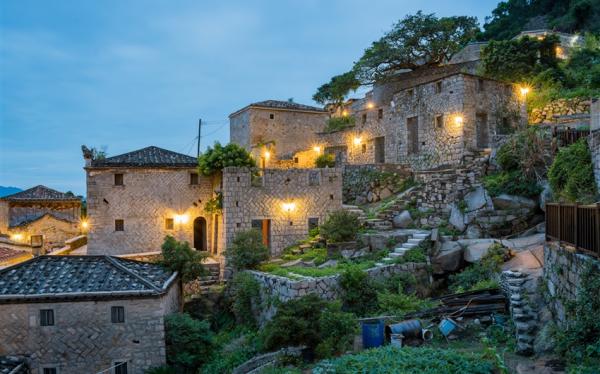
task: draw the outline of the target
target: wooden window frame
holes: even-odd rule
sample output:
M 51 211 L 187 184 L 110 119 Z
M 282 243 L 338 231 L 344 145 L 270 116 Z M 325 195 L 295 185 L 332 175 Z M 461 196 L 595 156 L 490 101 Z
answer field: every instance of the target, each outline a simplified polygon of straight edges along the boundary
M 114 186 L 124 186 L 124 173 L 115 173 L 114 176 Z
M 50 326 L 55 326 L 55 322 L 54 309 L 40 309 L 40 326 L 45 326 L 43 327 Z
M 116 323 L 114 324 L 121 323 L 125 323 L 125 307 L 123 306 L 111 306 L 111 323 Z
M 115 219 L 115 232 L 121 232 L 125 231 L 124 228 L 124 220 L 122 219 Z
M 195 185 L 199 185 L 199 174 L 195 172 L 191 172 L 193 173 L 190 173 L 190 185 L 197 186 Z

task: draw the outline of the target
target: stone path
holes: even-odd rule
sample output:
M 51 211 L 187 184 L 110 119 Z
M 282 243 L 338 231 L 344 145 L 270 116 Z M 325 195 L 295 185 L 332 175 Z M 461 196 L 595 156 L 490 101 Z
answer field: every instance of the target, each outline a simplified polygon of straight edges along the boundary
M 409 239 L 400 246 L 395 248 L 393 252 L 389 253 L 388 257 L 383 258 L 382 261 L 375 264 L 377 266 L 383 266 L 393 261 L 397 258 L 405 255 L 407 251 L 413 248 L 418 247 L 421 243 L 429 238 L 431 234 L 431 232 L 423 230 L 412 233 Z

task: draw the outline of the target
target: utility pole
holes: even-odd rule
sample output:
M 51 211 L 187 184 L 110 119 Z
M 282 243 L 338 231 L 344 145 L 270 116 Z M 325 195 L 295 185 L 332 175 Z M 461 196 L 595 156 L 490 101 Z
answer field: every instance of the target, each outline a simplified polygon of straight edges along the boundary
M 201 137 L 201 129 L 202 121 L 203 120 L 199 119 L 198 126 L 198 132 L 197 149 L 197 156 L 198 158 L 200 153 Z

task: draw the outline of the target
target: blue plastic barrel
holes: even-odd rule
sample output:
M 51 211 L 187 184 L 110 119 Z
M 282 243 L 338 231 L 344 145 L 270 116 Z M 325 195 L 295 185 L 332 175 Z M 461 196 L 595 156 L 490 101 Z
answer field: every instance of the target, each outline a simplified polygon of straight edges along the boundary
M 366 321 L 361 321 L 362 332 L 363 348 L 367 349 L 368 348 L 381 347 L 384 343 L 384 329 L 385 325 L 383 320 L 368 320 Z

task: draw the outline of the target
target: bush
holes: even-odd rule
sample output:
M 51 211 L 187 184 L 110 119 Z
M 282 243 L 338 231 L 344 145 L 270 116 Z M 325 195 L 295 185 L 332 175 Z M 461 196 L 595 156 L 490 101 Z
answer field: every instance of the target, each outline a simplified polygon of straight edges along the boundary
M 508 253 L 501 244 L 497 243 L 490 247 L 487 254 L 481 258 L 479 262 L 470 265 L 461 272 L 450 276 L 450 284 L 449 288 L 454 292 L 462 292 L 476 289 L 480 289 L 484 285 L 492 285 L 491 280 L 495 278 L 500 270 L 501 265 L 507 260 Z
M 315 349 L 317 356 L 322 357 L 345 351 L 349 347 L 356 329 L 356 325 L 352 314 L 342 312 L 339 303 L 332 303 L 321 299 L 316 295 L 310 294 L 300 298 L 291 300 L 281 304 L 272 320 L 267 323 L 262 332 L 265 349 L 273 350 L 289 346 L 298 346 L 303 345 L 311 349 Z
M 330 118 L 327 122 L 325 132 L 333 132 L 343 130 L 349 127 L 354 126 L 355 122 L 355 118 L 351 116 L 343 116 L 339 117 L 334 117 Z
M 269 250 L 263 243 L 261 233 L 255 229 L 248 230 L 237 233 L 230 247 L 225 251 L 225 256 L 229 264 L 231 264 L 237 271 L 249 269 L 254 269 L 262 262 L 269 258 Z
M 351 266 L 342 273 L 339 278 L 339 285 L 342 291 L 340 298 L 343 304 L 344 310 L 354 313 L 359 316 L 364 316 L 371 312 L 374 312 L 377 308 L 376 302 L 377 298 L 377 286 L 373 280 L 366 273 L 356 266 Z
M 401 317 L 408 313 L 414 312 L 431 307 L 433 305 L 430 301 L 422 299 L 413 294 L 406 294 L 401 289 L 394 293 L 389 291 L 379 292 L 377 295 L 377 301 L 379 309 L 382 314 L 392 315 Z
M 582 138 L 577 142 L 560 150 L 549 170 L 548 177 L 550 185 L 555 195 L 569 201 L 593 202 L 597 192 L 591 157 L 585 138 Z
M 199 156 L 199 169 L 202 174 L 206 176 L 210 176 L 218 172 L 222 171 L 223 168 L 231 166 L 242 167 L 255 167 L 256 163 L 249 153 L 242 147 L 236 144 L 232 143 L 222 146 L 219 142 L 215 142 L 214 147 L 208 147 L 206 151 Z
M 207 213 L 213 213 L 220 214 L 222 210 L 223 200 L 223 196 L 221 192 L 217 192 L 215 197 L 212 198 L 207 201 L 204 206 L 204 211 Z
M 173 236 L 166 236 L 162 245 L 162 259 L 161 264 L 173 271 L 177 271 L 180 275 L 183 282 L 187 282 L 192 281 L 207 274 L 202 264 L 208 255 L 194 250 L 190 247 L 188 242 L 183 242 L 177 241 Z
M 466 353 L 455 350 L 447 349 L 406 347 L 398 348 L 391 346 L 367 350 L 357 354 L 344 356 L 331 360 L 321 362 L 312 370 L 313 374 L 361 373 L 396 374 L 422 373 L 426 374 L 453 373 L 487 374 L 495 372 L 493 364 L 480 353 Z
M 233 369 L 245 362 L 259 353 L 262 347 L 262 343 L 256 332 L 238 328 L 233 330 L 220 332 L 215 338 L 215 342 L 219 349 L 213 349 L 213 353 L 210 359 L 198 372 L 204 374 L 228 374 L 232 373 Z
M 355 241 L 360 225 L 357 215 L 351 213 L 345 210 L 340 210 L 331 213 L 326 220 L 320 227 L 320 235 L 328 242 L 333 243 L 340 242 Z
M 333 154 L 322 154 L 316 158 L 315 163 L 315 167 L 320 168 L 331 168 L 335 167 L 335 158 Z
M 526 177 L 519 171 L 503 171 L 498 173 L 486 176 L 483 179 L 484 186 L 491 196 L 497 196 L 504 193 L 514 195 L 533 197 L 539 195 L 542 190 L 535 179 L 530 179 Z
M 181 313 L 168 315 L 165 319 L 167 358 L 168 363 L 175 368 L 177 373 L 195 373 L 198 367 L 202 365 L 210 354 L 213 347 L 213 335 L 209 327 L 208 322 L 194 319 L 187 314 Z
M 255 328 L 257 324 L 253 311 L 253 305 L 260 301 L 260 287 L 257 281 L 250 273 L 244 272 L 240 272 L 235 275 L 229 285 L 231 292 L 231 300 L 232 298 L 231 310 L 235 317 L 237 323 L 251 328 Z

